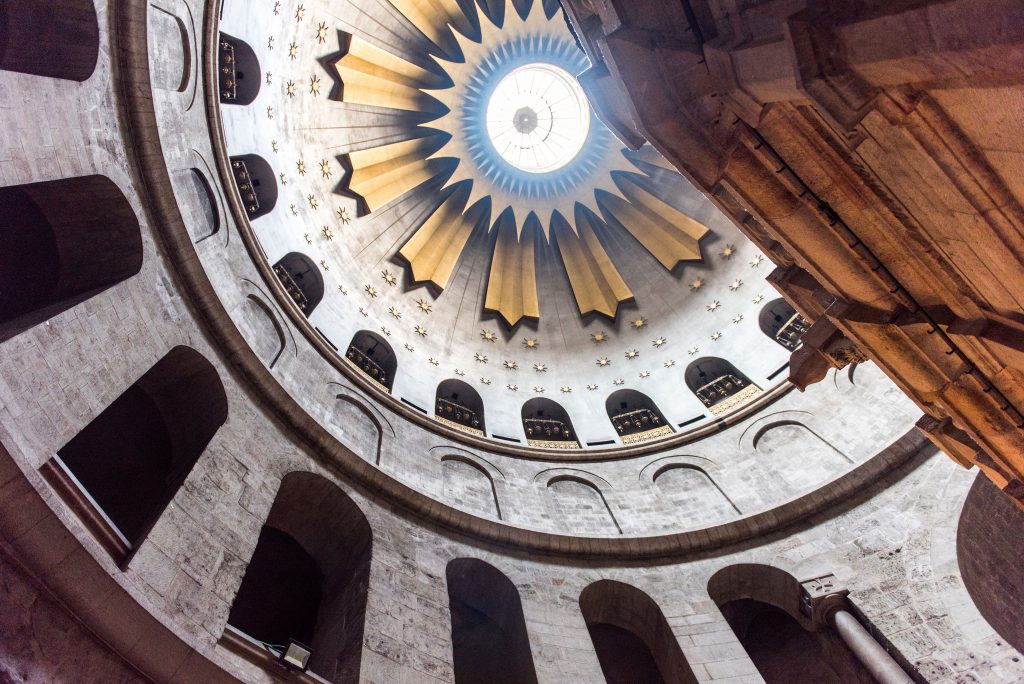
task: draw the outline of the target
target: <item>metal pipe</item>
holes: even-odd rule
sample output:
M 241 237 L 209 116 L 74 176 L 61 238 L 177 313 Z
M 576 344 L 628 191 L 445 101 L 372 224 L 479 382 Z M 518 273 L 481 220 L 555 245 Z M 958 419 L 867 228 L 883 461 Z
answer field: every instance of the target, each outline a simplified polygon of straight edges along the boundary
M 837 610 L 833 617 L 833 623 L 840 636 L 857 658 L 880 684 L 914 684 L 914 681 L 892 657 L 849 611 Z

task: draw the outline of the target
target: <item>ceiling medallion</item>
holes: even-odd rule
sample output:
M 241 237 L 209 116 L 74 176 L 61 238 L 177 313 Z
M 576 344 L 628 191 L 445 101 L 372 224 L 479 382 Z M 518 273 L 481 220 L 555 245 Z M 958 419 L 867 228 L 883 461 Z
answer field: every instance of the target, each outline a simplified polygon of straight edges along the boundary
M 536 261 L 538 250 L 558 253 L 581 315 L 596 312 L 614 319 L 620 303 L 634 300 L 633 294 L 605 247 L 623 229 L 670 271 L 683 261 L 703 261 L 700 241 L 710 230 L 669 203 L 650 177 L 594 115 L 575 77 L 589 66 L 560 12 L 546 13 L 542 0 L 524 4 L 522 15 L 509 0 L 494 16 L 474 9 L 480 18 L 465 16 L 459 2 L 424 3 L 419 0 L 389 0 L 432 42 L 420 62 L 434 61 L 444 76 L 397 56 L 356 35 L 343 34 L 342 54 L 333 65 L 342 87 L 335 90 L 341 102 L 417 113 L 402 139 L 350 152 L 342 159 L 347 172 L 339 192 L 358 198 L 360 215 L 372 214 L 418 190 L 436 197 L 435 205 L 397 253 L 410 265 L 413 283 L 431 283 L 442 292 L 448 285 L 477 225 L 489 232 L 490 266 L 483 309 L 498 314 L 509 326 L 541 316 Z

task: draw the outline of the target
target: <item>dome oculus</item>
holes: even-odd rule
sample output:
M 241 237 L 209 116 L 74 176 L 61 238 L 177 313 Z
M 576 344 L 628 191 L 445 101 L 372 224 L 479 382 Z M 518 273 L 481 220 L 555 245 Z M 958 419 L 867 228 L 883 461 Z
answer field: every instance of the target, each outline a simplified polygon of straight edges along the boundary
M 531 173 L 540 174 L 558 170 L 576 158 L 586 142 L 590 127 L 590 109 L 586 97 L 573 76 L 560 67 L 545 63 L 532 63 L 520 67 L 507 74 L 496 86 L 487 105 L 486 126 L 489 139 L 500 156 L 515 168 Z

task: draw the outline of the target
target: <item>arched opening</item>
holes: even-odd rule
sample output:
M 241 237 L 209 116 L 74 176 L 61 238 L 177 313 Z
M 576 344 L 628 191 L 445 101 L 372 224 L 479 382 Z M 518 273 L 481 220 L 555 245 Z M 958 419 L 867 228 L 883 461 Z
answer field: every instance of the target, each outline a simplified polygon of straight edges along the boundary
M 629 389 L 615 391 L 606 401 L 606 411 L 623 444 L 633 444 L 672 434 L 673 430 L 663 415 L 651 399 L 642 393 Z
M 1024 532 L 1024 511 L 1019 508 L 981 472 L 977 476 L 966 498 L 958 524 L 956 546 L 958 564 L 964 585 L 980 613 L 996 632 L 1018 651 L 1024 652 L 1024 622 L 1019 618 L 1024 611 L 1024 575 L 1021 571 L 1020 541 Z
M 283 256 L 273 267 L 276 276 L 292 300 L 307 317 L 311 315 L 323 298 L 325 290 L 325 285 L 323 277 L 318 267 L 308 256 L 294 251 Z
M 810 325 L 784 298 L 778 298 L 766 304 L 759 314 L 759 327 L 763 333 L 787 349 L 794 350 L 799 346 L 801 337 L 809 329 Z
M 28 74 L 82 82 L 88 79 L 95 70 L 99 54 L 99 26 L 93 0 L 63 0 L 57 5 L 51 0 L 5 0 L 0 6 L 0 69 Z
M 709 581 L 708 592 L 767 684 L 785 684 L 796 681 L 806 681 L 869 684 L 875 681 L 832 628 L 816 628 L 813 622 L 801 612 L 801 583 L 784 571 L 767 565 L 743 564 L 720 569 Z
M 580 607 L 606 680 L 608 684 L 696 684 L 696 678 L 684 656 L 678 642 L 660 608 L 647 594 L 627 584 L 610 580 L 599 580 L 585 588 L 579 599 Z
M 529 446 L 563 449 L 580 449 L 570 418 L 564 408 L 552 400 L 538 397 L 527 401 L 522 408 L 521 415 Z
M 466 383 L 456 379 L 448 379 L 439 384 L 436 393 L 435 417 L 440 421 L 462 430 L 483 435 L 485 434 L 484 411 L 483 402 L 476 390 Z
M 390 391 L 392 387 L 395 374 L 397 370 L 397 358 L 392 348 L 381 336 L 369 331 L 364 330 L 356 333 L 346 353 L 346 358 L 371 379 Z
M 227 397 L 216 370 L 205 357 L 189 347 L 179 346 L 174 348 L 65 445 L 44 469 L 46 475 L 69 500 L 117 559 L 122 562 L 141 543 L 175 494 L 214 435 L 227 418 Z M 90 501 L 90 510 L 81 508 L 82 501 Z
M 464 558 L 450 561 L 446 572 L 451 616 L 454 669 L 455 684 L 536 684 L 537 680 L 519 594 L 511 580 L 492 566 L 480 560 Z
M 139 223 L 132 208 L 119 188 L 106 177 L 95 175 L 0 188 L 0 289 L 0 341 L 7 339 L 70 308 L 109 287 L 139 272 L 144 257 Z
M 276 650 L 294 640 L 308 647 L 312 652 L 309 662 L 310 671 L 333 682 L 358 682 L 362 647 L 371 554 L 372 532 L 365 517 L 352 500 L 330 481 L 313 473 L 295 472 L 284 477 L 229 613 L 228 624 L 245 639 Z M 229 645 L 236 645 L 239 635 L 226 633 Z
M 252 154 L 247 155 L 235 156 L 230 158 L 233 178 L 247 215 L 251 220 L 264 216 L 273 210 L 277 202 L 279 190 L 276 177 L 271 167 L 262 157 Z
M 689 364 L 685 371 L 684 378 L 687 386 L 715 416 L 722 415 L 748 401 L 760 393 L 761 389 L 729 362 L 718 357 L 703 357 Z
M 246 42 L 222 32 L 220 36 L 218 51 L 218 80 L 220 91 L 220 102 L 224 104 L 249 105 L 255 100 L 260 90 L 262 79 L 262 73 L 258 59 L 254 51 Z

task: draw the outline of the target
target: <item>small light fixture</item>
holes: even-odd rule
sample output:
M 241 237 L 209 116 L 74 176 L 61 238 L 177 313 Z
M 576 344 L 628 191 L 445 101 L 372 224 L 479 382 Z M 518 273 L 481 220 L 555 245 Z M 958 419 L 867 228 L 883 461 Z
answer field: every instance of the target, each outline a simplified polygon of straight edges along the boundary
M 308 670 L 308 662 L 311 656 L 311 649 L 294 639 L 290 639 L 287 647 L 281 655 L 280 662 L 289 669 L 296 669 L 304 672 Z

